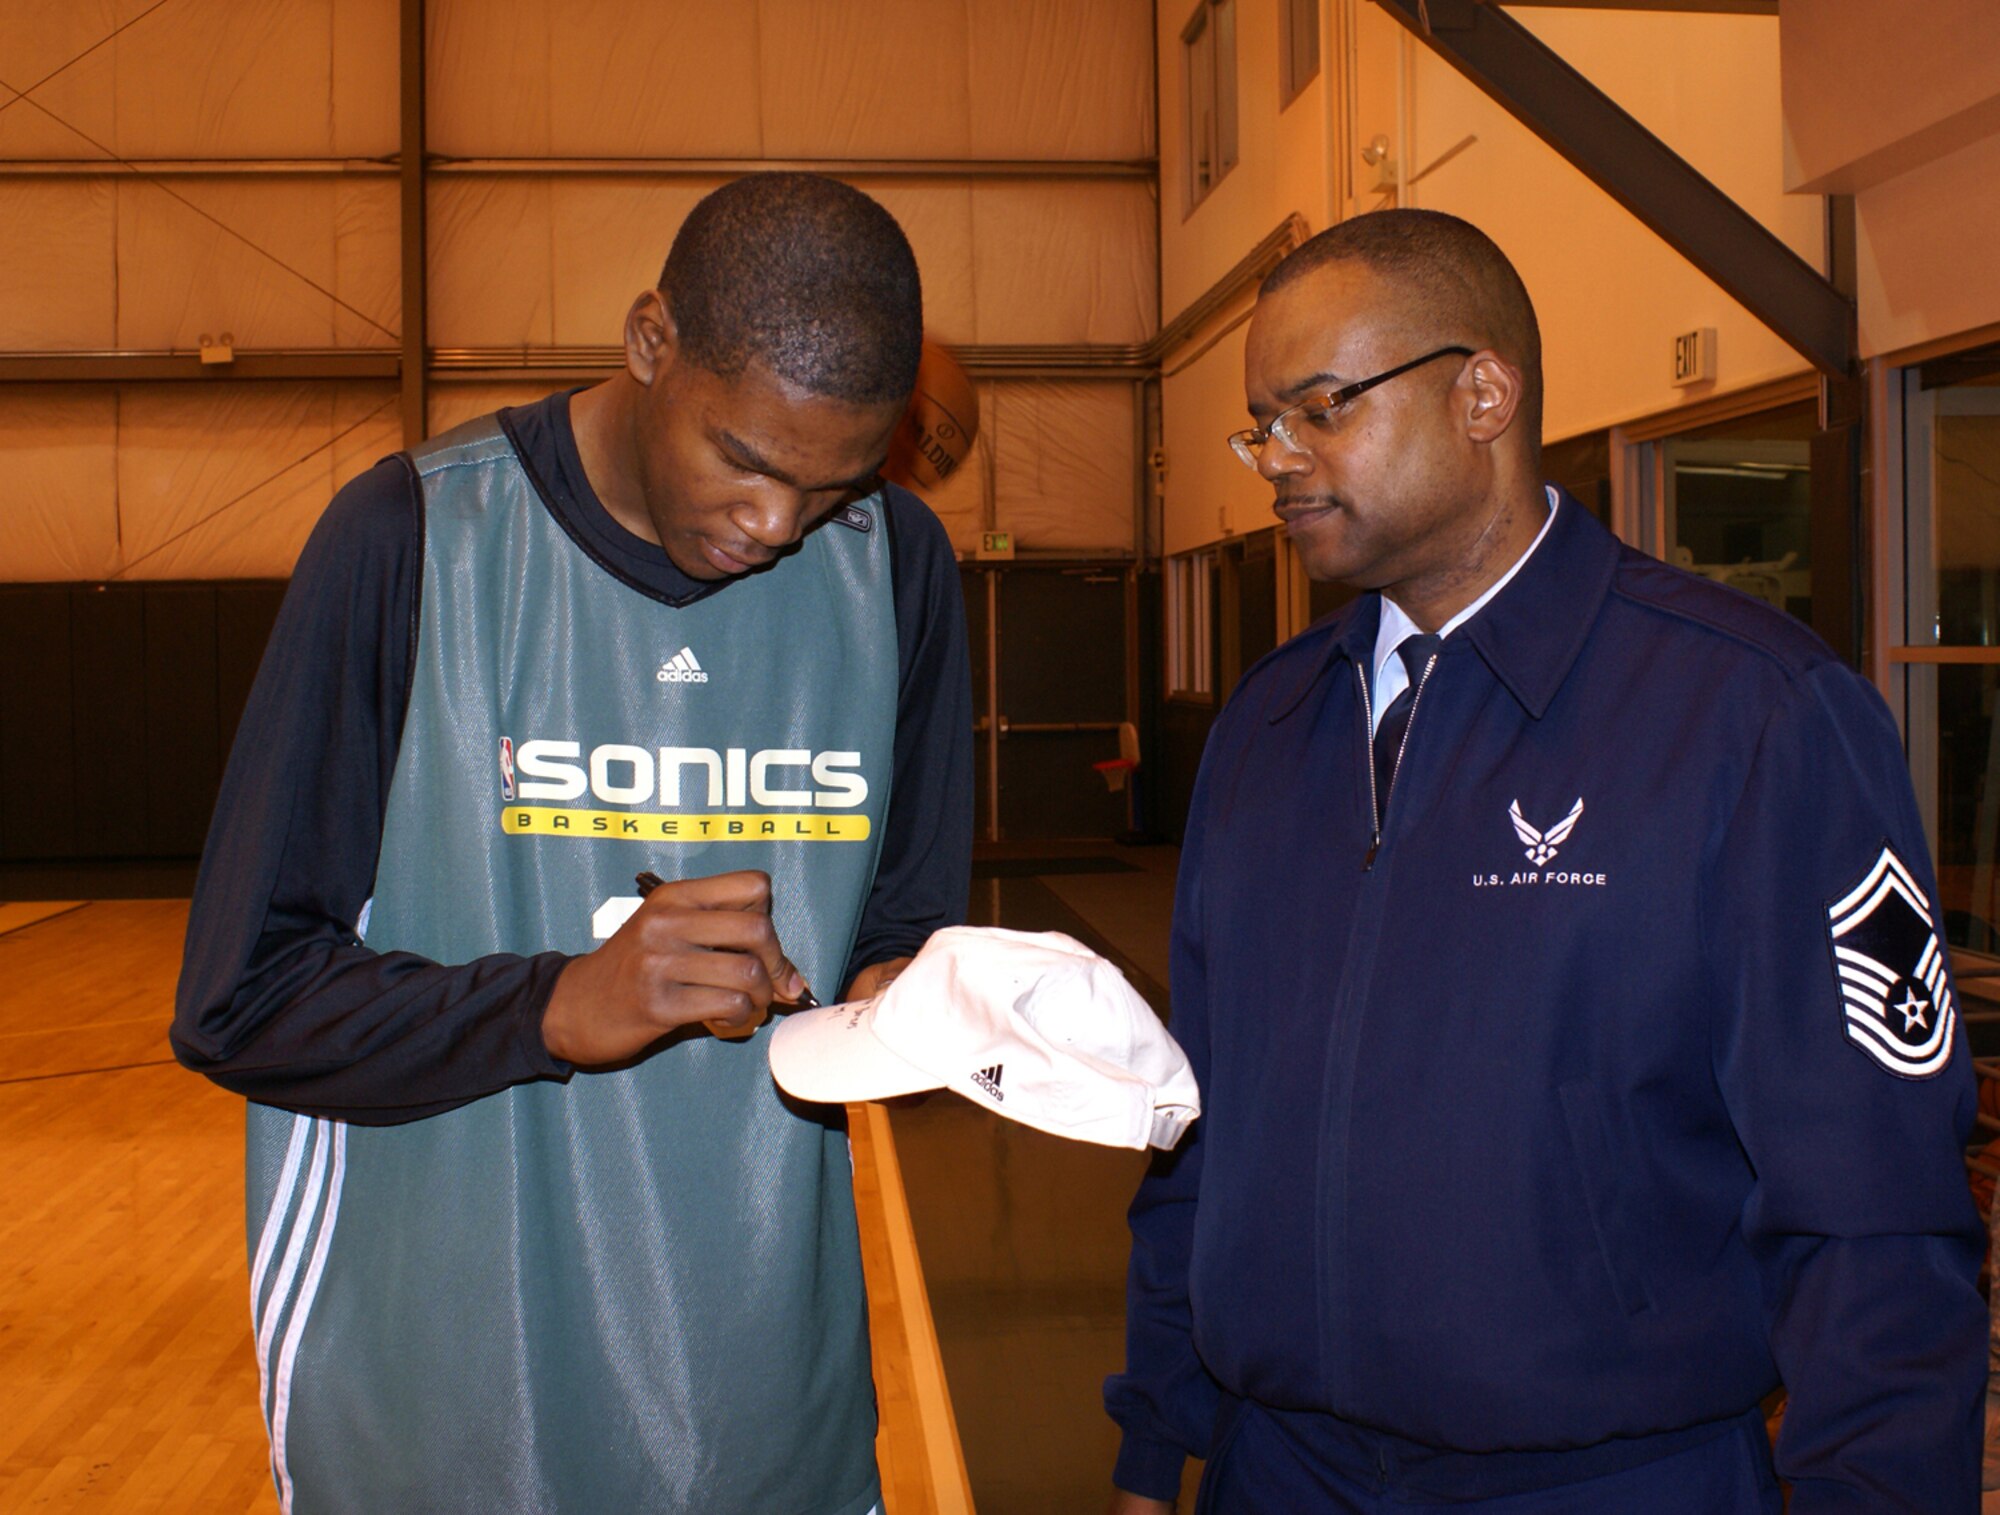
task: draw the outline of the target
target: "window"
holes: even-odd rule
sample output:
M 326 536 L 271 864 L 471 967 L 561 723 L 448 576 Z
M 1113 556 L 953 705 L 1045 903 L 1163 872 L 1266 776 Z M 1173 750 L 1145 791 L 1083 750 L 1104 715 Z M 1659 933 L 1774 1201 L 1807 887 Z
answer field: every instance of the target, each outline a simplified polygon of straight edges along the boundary
M 1214 624 L 1213 611 L 1216 576 L 1216 556 L 1213 548 L 1168 558 L 1167 608 L 1168 690 L 1171 697 L 1204 700 L 1213 699 Z
M 1237 162 L 1235 0 L 1200 0 L 1182 36 L 1185 120 L 1186 200 L 1190 212 Z
M 1288 106 L 1318 73 L 1320 45 L 1320 0 L 1280 0 L 1280 90 L 1281 108 Z
M 1666 555 L 1671 562 L 1738 589 L 1810 623 L 1812 610 L 1811 493 L 1811 440 L 1816 428 L 1815 405 L 1804 403 L 1686 432 L 1661 443 Z
M 1631 541 L 1675 565 L 1735 588 L 1810 623 L 1815 595 L 1811 529 L 1812 443 L 1816 428 L 1816 404 L 1809 400 L 1712 422 L 1625 447 L 1626 518 L 1618 527 Z M 1569 444 L 1556 444 L 1549 475 L 1571 488 L 1588 482 L 1597 465 L 1586 456 L 1564 455 Z M 1582 470 L 1583 477 L 1565 477 L 1563 464 Z M 1838 583 L 1822 586 L 1839 595 Z

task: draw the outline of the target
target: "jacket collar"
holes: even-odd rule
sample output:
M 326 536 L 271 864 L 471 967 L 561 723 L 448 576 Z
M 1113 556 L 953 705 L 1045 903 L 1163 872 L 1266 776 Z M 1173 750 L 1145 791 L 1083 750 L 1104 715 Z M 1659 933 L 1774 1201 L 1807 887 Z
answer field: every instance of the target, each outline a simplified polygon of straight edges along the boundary
M 1546 538 L 1508 584 L 1451 639 L 1463 639 L 1479 653 L 1494 674 L 1530 716 L 1540 720 L 1574 664 L 1608 594 L 1621 550 L 1619 542 L 1570 496 L 1559 490 L 1561 503 Z M 1368 669 L 1380 620 L 1380 595 L 1370 592 L 1345 610 L 1328 629 L 1324 655 L 1307 660 L 1298 683 L 1275 700 L 1269 719 L 1275 723 L 1291 713 L 1334 664 L 1344 660 Z

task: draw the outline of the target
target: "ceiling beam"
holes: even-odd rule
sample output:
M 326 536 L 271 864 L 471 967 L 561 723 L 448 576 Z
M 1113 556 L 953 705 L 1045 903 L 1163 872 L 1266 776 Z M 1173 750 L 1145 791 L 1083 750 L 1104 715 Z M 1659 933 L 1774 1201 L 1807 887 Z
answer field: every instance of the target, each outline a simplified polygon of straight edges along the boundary
M 392 349 L 237 351 L 227 363 L 203 363 L 198 353 L 163 351 L 91 351 L 0 354 L 0 383 L 131 383 L 173 381 L 223 382 L 244 381 L 396 380 L 400 367 L 399 354 Z
M 1554 8 L 1758 15 L 1777 19 L 1779 15 L 1779 0 L 1499 0 L 1503 5 Z

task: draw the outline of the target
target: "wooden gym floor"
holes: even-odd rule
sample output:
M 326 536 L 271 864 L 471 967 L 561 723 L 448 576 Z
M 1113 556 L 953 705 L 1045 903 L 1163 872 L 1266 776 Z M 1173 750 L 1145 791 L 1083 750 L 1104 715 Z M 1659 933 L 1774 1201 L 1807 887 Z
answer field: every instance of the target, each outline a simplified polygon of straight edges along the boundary
M 242 1102 L 173 1064 L 165 1039 L 187 910 L 184 899 L 0 904 L 0 1511 L 275 1512 L 251 1345 L 243 1239 Z M 1104 1507 L 1117 1435 L 1099 1404 L 1099 1384 L 1122 1361 L 1124 1209 L 1145 1163 L 1140 1154 L 1057 1141 L 942 1095 L 915 1104 L 850 1111 L 883 1428 L 877 1446 L 889 1515 L 1034 1515 Z M 971 902 L 976 923 L 1066 931 L 1116 960 L 1161 1009 L 1173 851 L 1103 847 L 1053 859 L 1030 847 L 982 850 Z
M 0 906 L 0 1188 L 0 1470 L 0 1508 L 24 1511 L 274 1511 L 250 1340 L 242 1214 L 242 1102 L 172 1064 L 165 1038 L 187 907 L 179 901 L 73 904 L 35 920 L 36 906 Z

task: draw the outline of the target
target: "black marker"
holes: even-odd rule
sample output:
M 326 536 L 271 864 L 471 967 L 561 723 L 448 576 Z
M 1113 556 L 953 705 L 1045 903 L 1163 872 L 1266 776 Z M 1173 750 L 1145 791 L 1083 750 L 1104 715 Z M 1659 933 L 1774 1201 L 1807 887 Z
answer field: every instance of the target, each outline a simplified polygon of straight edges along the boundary
M 650 871 L 645 871 L 635 875 L 635 884 L 642 899 L 665 882 L 660 876 Z M 820 1009 L 821 1005 L 808 986 L 804 987 L 799 997 L 791 1003 L 795 1009 Z

